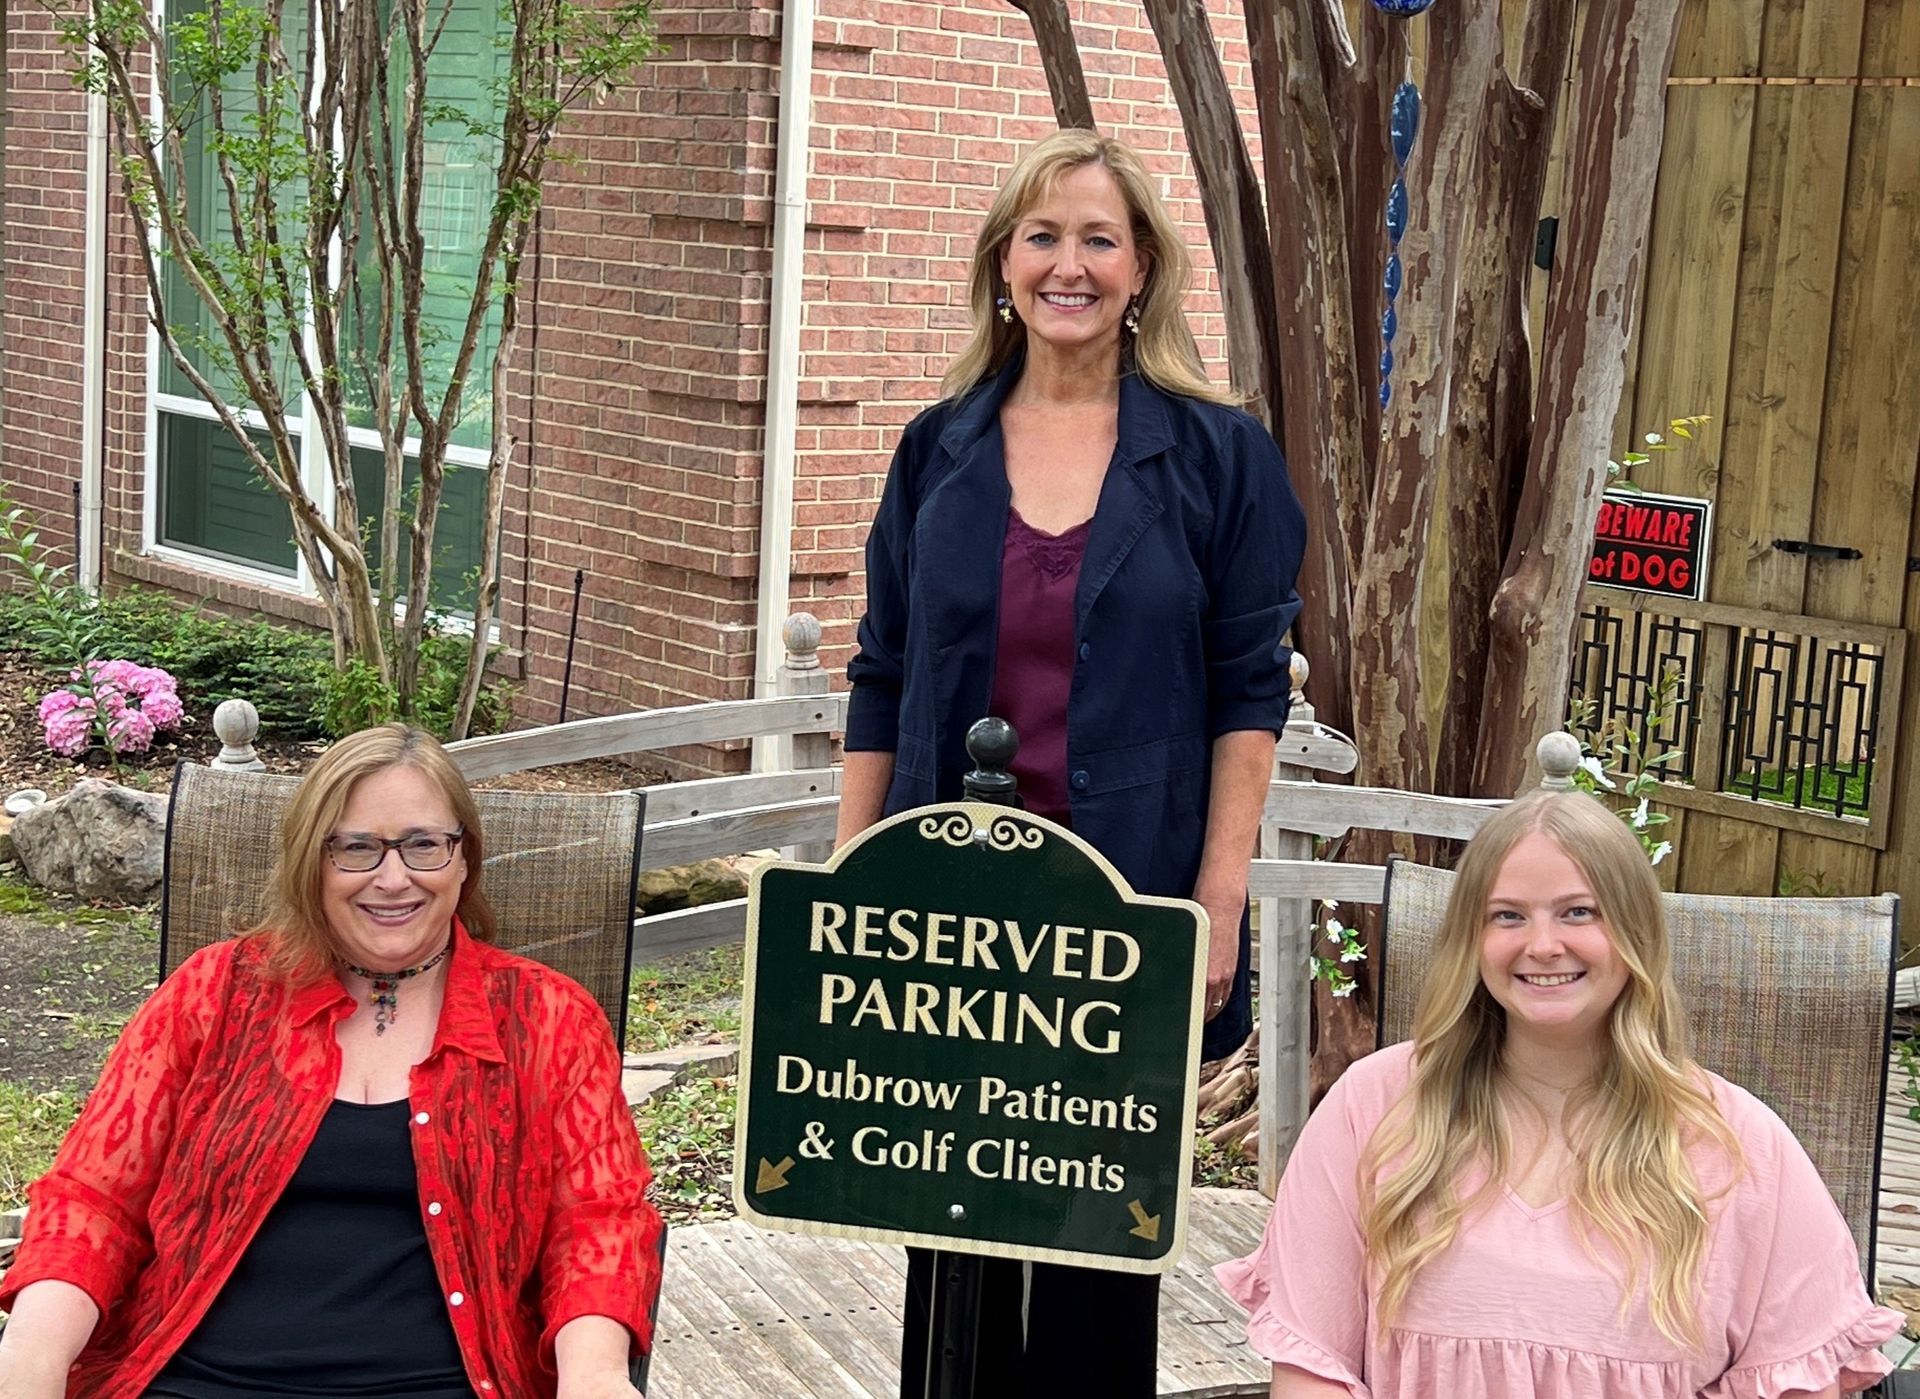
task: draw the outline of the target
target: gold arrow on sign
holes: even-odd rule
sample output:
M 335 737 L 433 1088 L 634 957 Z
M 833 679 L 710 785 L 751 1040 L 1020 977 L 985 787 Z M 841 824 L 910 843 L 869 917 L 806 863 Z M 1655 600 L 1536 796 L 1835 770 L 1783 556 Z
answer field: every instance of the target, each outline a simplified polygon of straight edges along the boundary
M 786 1187 L 789 1183 L 786 1177 L 787 1173 L 795 1164 L 794 1158 L 789 1156 L 784 1158 L 776 1165 L 762 1157 L 759 1163 L 756 1182 L 756 1193 L 765 1194 Z
M 1137 1200 L 1129 1202 L 1128 1207 L 1136 1223 L 1128 1232 L 1132 1235 L 1140 1237 L 1150 1242 L 1158 1242 L 1161 1215 L 1148 1215 L 1141 1201 Z

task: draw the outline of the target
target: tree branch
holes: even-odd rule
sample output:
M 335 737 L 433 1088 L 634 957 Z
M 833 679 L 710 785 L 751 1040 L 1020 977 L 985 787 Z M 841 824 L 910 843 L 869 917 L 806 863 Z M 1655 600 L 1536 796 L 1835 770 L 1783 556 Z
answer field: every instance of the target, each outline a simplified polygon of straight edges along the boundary
M 1258 180 L 1235 114 L 1234 103 L 1202 0 L 1146 0 L 1147 15 L 1160 44 L 1193 161 L 1212 247 L 1227 328 L 1231 382 L 1250 410 L 1274 431 L 1280 422 L 1279 342 L 1271 311 L 1274 304 L 1272 253 Z
M 1009 4 L 1027 15 L 1033 29 L 1055 110 L 1057 124 L 1063 128 L 1097 129 L 1084 73 L 1065 0 L 1008 0 Z

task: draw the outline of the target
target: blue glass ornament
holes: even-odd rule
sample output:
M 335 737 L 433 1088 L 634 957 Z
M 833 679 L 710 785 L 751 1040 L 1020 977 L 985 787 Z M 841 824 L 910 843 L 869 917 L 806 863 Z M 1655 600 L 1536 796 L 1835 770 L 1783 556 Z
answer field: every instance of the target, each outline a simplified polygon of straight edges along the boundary
M 1383 341 L 1390 346 L 1397 334 L 1397 310 L 1389 305 L 1382 318 L 1381 331 Z
M 1390 301 L 1397 299 L 1403 287 L 1403 268 L 1398 254 L 1393 254 L 1387 259 L 1383 284 L 1386 297 Z
M 1388 381 L 1383 379 L 1380 385 L 1379 398 L 1380 405 L 1383 410 L 1389 406 L 1392 395 L 1391 385 Z
M 1413 149 L 1417 136 L 1421 112 L 1421 101 L 1418 88 L 1412 81 L 1403 81 L 1396 89 L 1391 105 L 1390 134 L 1392 148 L 1397 166 L 1404 167 Z
M 1386 207 L 1386 226 L 1391 245 L 1397 247 L 1401 241 L 1406 229 L 1409 213 L 1409 195 L 1403 179 L 1396 179 L 1390 191 Z
M 1384 384 L 1390 377 L 1394 366 L 1394 357 L 1392 349 L 1388 348 L 1384 350 L 1381 356 L 1379 366 L 1381 378 Z
M 1372 0 L 1376 8 L 1386 15 L 1397 17 L 1412 17 L 1423 13 L 1434 5 L 1435 0 Z

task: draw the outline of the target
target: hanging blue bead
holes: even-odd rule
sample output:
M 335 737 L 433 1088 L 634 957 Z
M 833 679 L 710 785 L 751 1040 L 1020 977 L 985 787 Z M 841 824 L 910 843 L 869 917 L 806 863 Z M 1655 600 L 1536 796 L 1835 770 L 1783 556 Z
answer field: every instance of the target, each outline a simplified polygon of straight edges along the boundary
M 1384 384 L 1390 377 L 1394 364 L 1393 350 L 1389 348 L 1383 351 L 1380 360 L 1380 374 Z
M 1403 283 L 1403 269 L 1400 258 L 1395 254 L 1388 257 L 1382 286 L 1389 302 L 1396 300 L 1401 291 Z
M 1380 405 L 1383 410 L 1389 406 L 1392 395 L 1391 383 L 1383 378 L 1379 390 L 1379 399 Z
M 1392 102 L 1389 127 L 1392 148 L 1396 164 L 1403 168 L 1412 152 L 1417 137 L 1421 112 L 1421 101 L 1418 87 L 1411 81 L 1403 81 L 1396 89 Z
M 1412 17 L 1423 13 L 1434 4 L 1436 0 L 1372 0 L 1376 8 L 1386 15 L 1397 17 Z
M 1386 310 L 1382 318 L 1381 331 L 1383 341 L 1390 346 L 1397 333 L 1397 310 L 1390 305 Z
M 1405 233 L 1409 214 L 1409 197 L 1404 180 L 1397 177 L 1390 191 L 1386 207 L 1386 226 L 1391 245 L 1397 248 Z

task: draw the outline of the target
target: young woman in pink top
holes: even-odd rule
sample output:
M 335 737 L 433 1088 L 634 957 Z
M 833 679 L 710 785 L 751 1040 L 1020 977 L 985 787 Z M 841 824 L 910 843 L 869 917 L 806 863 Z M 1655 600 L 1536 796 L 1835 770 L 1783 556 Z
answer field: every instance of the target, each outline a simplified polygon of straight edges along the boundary
M 1355 1063 L 1315 1111 L 1289 1161 L 1260 1250 L 1217 1269 L 1221 1283 L 1250 1312 L 1249 1341 L 1274 1364 L 1273 1399 L 1769 1399 L 1837 1395 L 1865 1387 L 1891 1368 L 1875 1348 L 1900 1330 L 1901 1314 L 1874 1306 L 1861 1281 L 1854 1240 L 1808 1157 L 1778 1116 L 1749 1094 L 1690 1061 L 1656 882 L 1634 836 L 1593 798 L 1576 793 L 1529 795 L 1493 817 L 1463 855 L 1411 1040 Z

